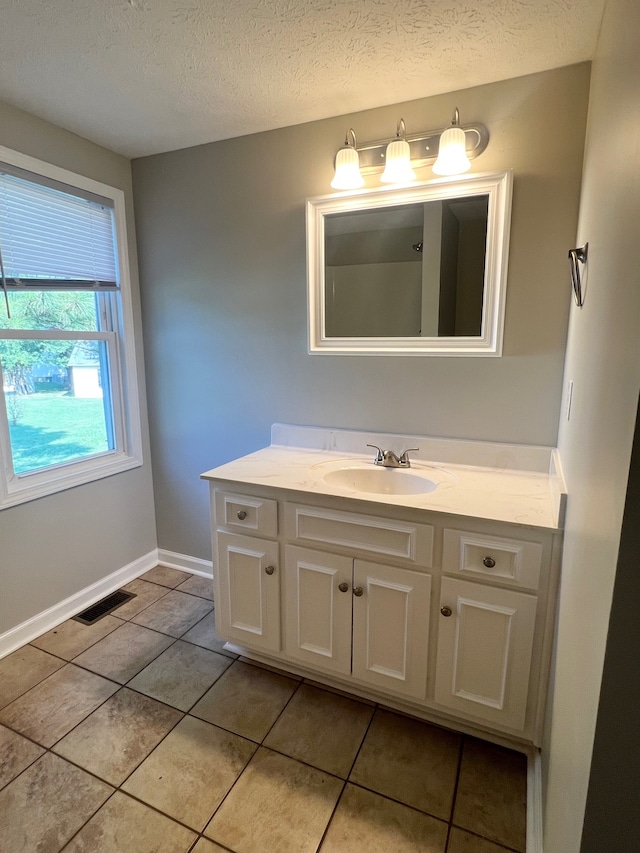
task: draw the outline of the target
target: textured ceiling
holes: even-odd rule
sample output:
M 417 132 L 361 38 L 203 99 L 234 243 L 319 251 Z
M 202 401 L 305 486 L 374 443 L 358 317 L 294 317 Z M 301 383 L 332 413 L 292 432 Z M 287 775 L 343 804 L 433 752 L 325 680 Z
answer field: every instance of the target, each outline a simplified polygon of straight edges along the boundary
M 136 156 L 166 151 L 450 91 L 591 59 L 605 0 L 0 0 L 0 98 L 125 155 Z

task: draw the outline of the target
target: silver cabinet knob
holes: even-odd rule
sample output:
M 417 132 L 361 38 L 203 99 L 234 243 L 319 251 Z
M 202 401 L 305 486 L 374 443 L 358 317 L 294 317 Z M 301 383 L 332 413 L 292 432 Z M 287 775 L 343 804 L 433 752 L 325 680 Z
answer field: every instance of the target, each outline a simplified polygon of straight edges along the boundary
M 344 593 L 348 591 L 350 585 L 346 582 L 341 582 L 338 587 L 339 590 Z
M 243 520 L 247 517 L 247 512 L 243 510 L 241 510 L 237 512 L 237 518 L 242 521 Z
M 265 567 L 265 573 L 270 576 L 274 574 L 275 570 L 275 566 L 271 565 L 269 565 Z
M 358 597 L 362 596 L 364 591 L 362 587 L 358 586 L 353 588 L 353 592 L 354 596 Z
M 450 607 L 446 606 L 443 606 L 440 611 L 443 616 L 445 617 L 449 617 L 452 615 L 452 611 Z
M 496 563 L 495 559 L 490 556 L 486 556 L 482 561 L 484 566 L 488 568 L 492 568 L 495 567 Z

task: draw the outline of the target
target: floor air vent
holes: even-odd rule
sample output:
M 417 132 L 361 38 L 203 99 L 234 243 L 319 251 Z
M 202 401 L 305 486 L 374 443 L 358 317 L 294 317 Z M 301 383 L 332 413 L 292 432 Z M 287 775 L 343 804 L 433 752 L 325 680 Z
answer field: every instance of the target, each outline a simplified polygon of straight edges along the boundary
M 73 619 L 87 625 L 93 624 L 135 596 L 135 594 L 121 590 L 118 590 L 88 608 L 82 612 L 73 617 Z

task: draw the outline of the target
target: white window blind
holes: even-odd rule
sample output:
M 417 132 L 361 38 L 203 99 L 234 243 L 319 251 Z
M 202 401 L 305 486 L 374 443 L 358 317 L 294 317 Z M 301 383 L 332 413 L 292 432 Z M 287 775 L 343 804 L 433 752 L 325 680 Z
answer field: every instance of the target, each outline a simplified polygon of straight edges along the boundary
M 117 270 L 112 207 L 4 172 L 0 164 L 0 249 L 4 266 L 4 274 L 8 287 L 33 286 L 77 285 L 110 289 L 117 286 Z

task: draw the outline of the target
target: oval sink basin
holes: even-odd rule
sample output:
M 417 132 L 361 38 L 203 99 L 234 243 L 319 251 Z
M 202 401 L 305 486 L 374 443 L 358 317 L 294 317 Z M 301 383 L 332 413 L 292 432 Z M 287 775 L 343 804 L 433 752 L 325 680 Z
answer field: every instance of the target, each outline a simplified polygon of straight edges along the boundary
M 424 476 L 407 470 L 379 467 L 355 467 L 346 467 L 331 471 L 324 475 L 324 481 L 329 485 L 348 489 L 353 491 L 374 494 L 392 495 L 425 494 L 433 491 L 437 488 L 438 483 Z

